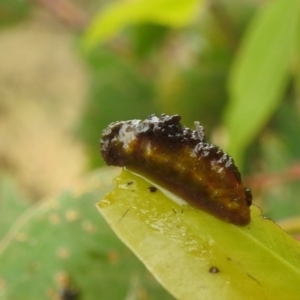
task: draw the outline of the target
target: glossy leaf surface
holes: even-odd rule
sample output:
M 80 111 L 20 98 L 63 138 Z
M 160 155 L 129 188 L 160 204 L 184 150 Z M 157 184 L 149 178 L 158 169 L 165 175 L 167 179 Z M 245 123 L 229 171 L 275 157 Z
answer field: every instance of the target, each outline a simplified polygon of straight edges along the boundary
M 153 184 L 125 170 L 115 181 L 116 188 L 99 203 L 99 209 L 107 221 L 118 235 L 146 265 L 149 269 L 168 290 L 178 299 L 297 299 L 300 282 L 300 244 L 273 222 L 262 217 L 261 212 L 257 207 L 252 206 L 251 215 L 252 219 L 249 225 L 242 227 L 225 223 L 206 213 L 175 201 L 173 196 L 166 196 L 159 186 L 157 190 L 150 188 Z

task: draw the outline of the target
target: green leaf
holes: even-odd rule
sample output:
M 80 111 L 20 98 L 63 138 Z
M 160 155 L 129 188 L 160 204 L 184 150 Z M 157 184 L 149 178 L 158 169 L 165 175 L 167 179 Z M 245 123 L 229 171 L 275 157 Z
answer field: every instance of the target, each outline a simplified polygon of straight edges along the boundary
M 291 60 L 291 56 L 296 37 L 297 21 L 299 18 L 300 4 L 300 0 L 275 0 L 264 10 L 260 13 L 254 21 L 245 38 L 242 48 L 233 68 L 229 84 L 231 101 L 225 115 L 225 124 L 228 130 L 229 138 L 229 144 L 227 151 L 239 161 L 242 153 L 246 146 L 250 143 L 278 106 L 281 100 L 289 78 L 289 68 Z
M 226 223 L 202 211 L 174 201 L 174 196 L 166 196 L 160 186 L 155 193 L 148 188 L 153 184 L 125 170 L 115 181 L 115 189 L 99 203 L 99 210 L 119 237 L 145 264 L 148 268 L 169 291 L 178 299 L 228 299 L 232 300 L 239 299 L 297 299 L 300 282 L 300 244 L 269 219 L 262 218 L 260 209 L 255 206 L 251 207 L 251 221 L 248 226 L 241 227 Z
M 192 21 L 192 19 L 197 7 L 203 0 L 187 0 L 183 1 L 179 0 L 139 0 L 135 1 L 123 1 L 112 4 L 104 11 L 99 11 L 86 30 L 83 40 L 83 47 L 89 49 L 113 36 L 126 26 L 141 23 L 153 23 L 175 27 L 180 27 L 185 26 Z
M 31 205 L 29 200 L 25 198 L 19 190 L 16 183 L 13 179 L 8 177 L 2 176 L 0 179 L 0 244 L 2 243 L 1 239 L 5 236 L 10 229 L 13 229 L 12 226 L 15 220 L 22 216 L 24 211 L 28 210 Z
M 295 60 L 294 65 L 294 71 L 296 79 L 295 81 L 296 89 L 296 95 L 297 99 L 300 99 L 300 16 L 298 20 L 297 32 L 297 36 L 296 45 L 294 53 Z
M 116 237 L 103 218 L 99 218 L 95 205 L 102 195 L 112 188 L 111 178 L 120 172 L 115 169 L 102 168 L 102 170 L 77 183 L 76 190 L 65 192 L 58 197 L 46 201 L 25 212 L 15 224 L 13 228 L 4 239 L 0 240 L 0 299 L 14 299 L 18 300 L 39 299 L 61 299 L 57 294 L 61 287 L 56 279 L 62 271 L 71 277 L 71 286 L 80 292 L 80 299 L 94 300 L 103 299 L 121 300 L 126 299 L 142 299 L 137 295 L 143 295 L 144 299 L 158 299 L 169 300 L 173 299 L 154 279 L 140 262 L 136 258 Z
M 0 26 L 2 26 L 13 25 L 15 22 L 20 21 L 24 18 L 28 16 L 30 11 L 33 6 L 33 4 L 28 1 L 24 0 L 0 0 Z

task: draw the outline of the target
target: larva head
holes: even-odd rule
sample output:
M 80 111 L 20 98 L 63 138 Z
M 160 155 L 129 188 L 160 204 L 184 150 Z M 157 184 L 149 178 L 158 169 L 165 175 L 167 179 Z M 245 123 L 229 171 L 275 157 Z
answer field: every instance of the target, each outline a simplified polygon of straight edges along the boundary
M 132 141 L 136 140 L 135 129 L 138 124 L 139 124 L 140 120 L 131 120 L 133 121 L 119 122 L 115 122 L 110 124 L 102 133 L 102 138 L 100 142 L 100 148 L 102 156 L 105 161 L 108 165 L 122 166 L 126 166 L 128 161 L 130 158 L 129 154 L 130 150 L 133 146 Z

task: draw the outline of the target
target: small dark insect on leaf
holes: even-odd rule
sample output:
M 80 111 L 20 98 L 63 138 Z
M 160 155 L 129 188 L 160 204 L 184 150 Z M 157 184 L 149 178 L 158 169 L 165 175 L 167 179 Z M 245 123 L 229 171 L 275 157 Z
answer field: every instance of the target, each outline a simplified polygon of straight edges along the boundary
M 79 299 L 79 291 L 71 286 L 71 282 L 69 274 L 65 272 L 64 272 L 57 274 L 56 280 L 58 284 L 58 292 L 57 299 L 62 300 L 75 300 Z
M 192 206 L 205 211 L 226 222 L 241 226 L 246 225 L 250 222 L 250 207 L 252 200 L 251 192 L 243 186 L 240 173 L 234 163 L 233 159 L 218 147 L 206 141 L 204 129 L 199 122 L 195 122 L 196 129 L 192 130 L 179 124 L 181 118 L 178 114 L 170 116 L 163 114 L 159 117 L 151 115 L 145 120 L 134 120 L 115 122 L 109 125 L 103 132 L 100 146 L 102 155 L 106 163 L 110 165 L 125 167 L 148 178 L 182 198 Z M 149 187 L 150 192 L 156 192 L 156 187 Z
M 211 273 L 214 274 L 219 273 L 219 269 L 217 267 L 213 266 L 209 269 L 210 274 Z
M 151 193 L 153 193 L 157 191 L 157 188 L 153 186 L 151 186 L 148 188 Z

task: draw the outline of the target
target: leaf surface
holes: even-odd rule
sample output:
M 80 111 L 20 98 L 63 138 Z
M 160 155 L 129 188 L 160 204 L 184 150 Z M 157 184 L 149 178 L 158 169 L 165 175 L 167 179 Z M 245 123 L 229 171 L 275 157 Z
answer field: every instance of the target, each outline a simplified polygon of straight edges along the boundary
M 251 207 L 251 221 L 248 226 L 241 227 L 226 223 L 200 210 L 176 202 L 174 196 L 166 195 L 160 187 L 154 192 L 150 189 L 151 183 L 127 170 L 123 170 L 122 174 L 115 179 L 115 189 L 103 198 L 99 204 L 99 208 L 101 213 L 123 242 L 137 255 L 164 286 L 178 299 L 282 299 L 297 299 L 300 282 L 300 246 L 298 242 L 286 233 L 272 221 L 262 217 L 260 209 L 255 206 Z
M 104 219 L 100 218 L 95 206 L 97 201 L 112 188 L 111 178 L 120 172 L 117 168 L 104 168 L 78 181 L 74 189 L 64 192 L 57 197 L 46 200 L 27 210 L 23 214 L 8 233 L 0 242 L 0 299 L 26 300 L 31 299 L 62 299 L 57 295 L 61 288 L 56 278 L 62 271 L 71 277 L 71 287 L 80 292 L 80 299 L 92 300 L 107 299 L 119 300 L 130 299 L 138 299 L 140 295 L 149 299 L 173 300 L 173 299 L 153 278 L 145 268 L 115 235 L 106 223 Z

